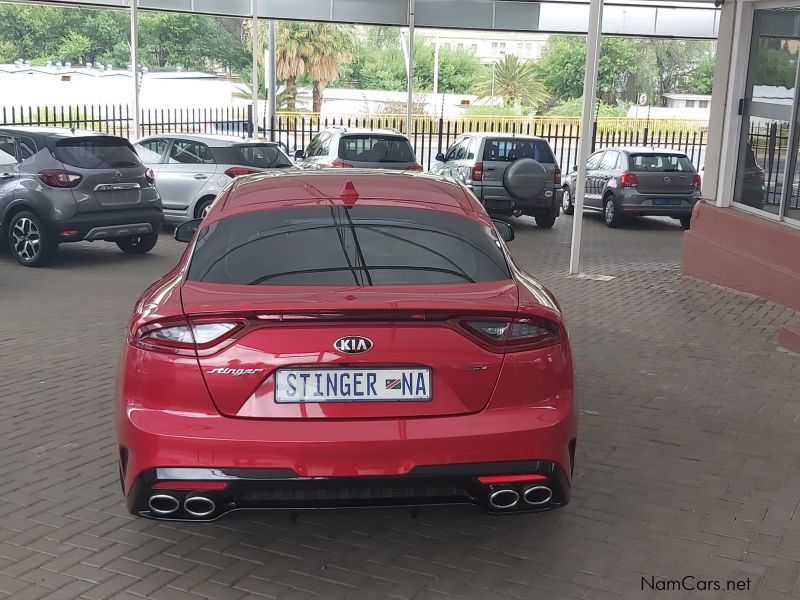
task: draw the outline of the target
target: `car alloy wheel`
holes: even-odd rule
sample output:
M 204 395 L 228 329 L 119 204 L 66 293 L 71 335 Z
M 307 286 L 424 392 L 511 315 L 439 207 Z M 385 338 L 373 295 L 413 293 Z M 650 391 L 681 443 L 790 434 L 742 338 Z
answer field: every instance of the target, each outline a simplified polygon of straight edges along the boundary
M 564 214 L 569 215 L 573 214 L 574 208 L 572 203 L 571 192 L 568 188 L 564 188 L 563 192 L 562 203 L 562 210 Z
M 605 216 L 605 220 L 607 224 L 614 222 L 615 212 L 615 208 L 614 203 L 612 199 L 608 199 L 606 202 L 604 212 Z
M 212 203 L 209 203 L 205 206 L 204 206 L 201 212 L 200 217 L 202 219 L 204 219 L 209 213 L 211 211 Z
M 27 217 L 22 217 L 15 222 L 12 228 L 11 234 L 12 240 L 12 247 L 19 258 L 25 262 L 34 262 L 38 257 L 41 251 L 41 234 L 37 225 L 33 220 Z

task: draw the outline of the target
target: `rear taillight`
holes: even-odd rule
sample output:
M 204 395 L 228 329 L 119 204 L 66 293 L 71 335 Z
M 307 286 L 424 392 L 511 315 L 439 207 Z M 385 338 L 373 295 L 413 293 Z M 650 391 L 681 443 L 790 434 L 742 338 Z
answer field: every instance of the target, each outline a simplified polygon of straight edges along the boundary
M 697 191 L 700 191 L 702 183 L 702 179 L 700 175 L 699 174 L 695 174 L 693 178 L 693 181 L 692 188 Z
M 135 346 L 143 349 L 181 355 L 192 356 L 199 351 L 214 348 L 236 332 L 244 327 L 244 321 L 222 321 L 208 321 L 189 323 L 185 321 L 162 324 L 153 324 L 142 327 L 137 331 L 133 341 Z
M 228 177 L 235 178 L 241 176 L 252 174 L 259 172 L 258 170 L 242 166 L 234 166 L 229 168 L 224 172 Z
M 471 172 L 471 181 L 482 181 L 483 175 L 483 163 L 479 162 L 472 167 Z
M 486 345 L 495 350 L 514 352 L 541 348 L 554 345 L 562 342 L 564 338 L 561 325 L 543 318 L 514 318 L 516 319 L 478 320 L 466 320 L 462 322 L 462 326 Z
M 155 175 L 152 169 L 151 168 L 147 168 L 145 172 L 145 177 L 148 182 L 152 185 L 155 184 Z
M 555 169 L 554 178 L 554 182 L 557 186 L 561 184 L 561 180 L 562 174 L 561 170 L 559 166 L 556 166 Z
M 415 164 L 407 168 L 408 171 L 417 172 L 422 172 L 423 170 L 423 166 L 419 164 Z
M 56 188 L 72 188 L 77 186 L 82 179 L 82 175 L 64 170 L 51 169 L 49 170 L 45 170 L 38 173 L 39 178 L 48 186 Z
M 633 173 L 627 172 L 622 174 L 619 178 L 619 185 L 624 188 L 631 187 L 638 187 L 639 183 L 638 177 Z
M 330 168 L 352 168 L 352 165 L 343 161 L 339 159 L 335 159 L 327 166 Z

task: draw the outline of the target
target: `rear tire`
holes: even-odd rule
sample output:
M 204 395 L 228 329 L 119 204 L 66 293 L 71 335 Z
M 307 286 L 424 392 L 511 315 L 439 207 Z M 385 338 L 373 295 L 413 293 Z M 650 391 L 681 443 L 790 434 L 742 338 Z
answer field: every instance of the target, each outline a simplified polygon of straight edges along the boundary
M 114 241 L 120 249 L 127 254 L 135 255 L 139 255 L 147 253 L 155 247 L 158 240 L 158 232 L 127 237 Z
M 623 223 L 624 218 L 613 196 L 609 194 L 604 200 L 604 211 L 603 209 L 604 220 L 607 226 L 611 228 L 617 228 Z
M 545 215 L 536 215 L 534 216 L 537 226 L 541 228 L 552 228 L 556 220 L 556 216 L 551 214 Z
M 688 230 L 690 229 L 691 221 L 691 216 L 686 216 L 688 217 L 680 217 L 679 220 L 681 226 L 684 230 Z
M 195 209 L 195 218 L 200 219 L 205 218 L 211 207 L 211 206 L 216 198 L 215 197 L 211 197 L 203 200 L 198 203 Z
M 42 267 L 50 263 L 56 255 L 58 247 L 58 242 L 44 222 L 37 214 L 29 211 L 23 211 L 14 215 L 11 220 L 7 232 L 7 237 L 10 251 L 19 263 L 28 267 Z
M 562 210 L 565 215 L 574 215 L 574 206 L 572 203 L 571 191 L 569 187 L 565 187 L 563 191 L 562 206 Z

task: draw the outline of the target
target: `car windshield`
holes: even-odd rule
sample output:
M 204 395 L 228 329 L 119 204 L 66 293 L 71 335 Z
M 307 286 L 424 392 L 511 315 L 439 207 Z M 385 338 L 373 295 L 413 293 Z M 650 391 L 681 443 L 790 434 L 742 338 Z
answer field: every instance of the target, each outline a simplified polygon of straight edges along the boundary
M 689 158 L 685 155 L 675 154 L 639 153 L 630 155 L 630 170 L 634 172 L 694 172 L 695 170 Z
M 542 163 L 554 163 L 555 161 L 551 150 L 547 142 L 543 140 L 526 140 L 510 138 L 508 139 L 486 139 L 483 161 L 492 161 L 511 162 L 523 158 L 530 158 Z
M 400 137 L 373 135 L 361 135 L 357 136 L 348 136 L 341 139 L 339 147 L 339 155 L 343 160 L 350 161 L 385 163 L 408 163 L 417 161 L 412 148 L 408 139 Z
M 493 228 L 468 218 L 435 211 L 392 207 L 356 206 L 351 209 L 339 205 L 322 207 L 302 207 L 237 215 L 213 223 L 200 232 L 188 274 L 188 280 L 228 284 L 271 285 L 399 285 L 467 283 L 510 279 L 509 269 Z
M 100 169 L 131 168 L 141 166 L 141 162 L 135 151 L 128 141 L 121 138 L 101 136 L 94 136 L 81 138 L 69 138 L 58 141 L 55 147 L 54 156 L 63 163 L 70 166 L 87 169 Z

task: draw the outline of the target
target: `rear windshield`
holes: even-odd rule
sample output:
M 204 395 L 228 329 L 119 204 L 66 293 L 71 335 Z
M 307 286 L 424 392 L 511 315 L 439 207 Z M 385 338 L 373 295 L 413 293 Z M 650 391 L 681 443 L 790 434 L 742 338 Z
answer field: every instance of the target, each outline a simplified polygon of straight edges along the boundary
M 678 154 L 671 155 L 663 154 L 651 154 L 642 153 L 630 155 L 629 161 L 629 170 L 635 172 L 694 172 L 695 170 L 693 165 L 687 156 Z
M 386 163 L 412 163 L 417 161 L 409 141 L 405 138 L 367 134 L 363 135 L 343 137 L 340 141 L 339 148 L 339 156 L 342 160 L 349 161 Z
M 236 215 L 211 224 L 200 233 L 188 273 L 189 280 L 217 283 L 278 286 L 295 285 L 329 285 L 333 286 L 442 284 L 496 281 L 510 278 L 509 270 L 493 229 L 468 218 L 427 210 L 369 206 L 346 208 L 340 205 L 329 207 L 302 207 Z
M 99 136 L 94 137 L 64 139 L 57 142 L 54 152 L 55 157 L 63 163 L 75 167 L 87 169 L 106 169 L 139 167 L 142 163 L 130 143 L 122 138 Z
M 282 168 L 291 167 L 292 163 L 276 144 L 243 144 L 225 148 L 216 148 L 212 150 L 218 164 L 229 164 L 249 166 L 259 168 Z
M 487 139 L 485 143 L 483 161 L 492 161 L 511 162 L 523 158 L 531 158 L 541 163 L 555 163 L 554 157 L 548 143 L 543 140 L 525 140 L 511 138 L 507 139 Z

